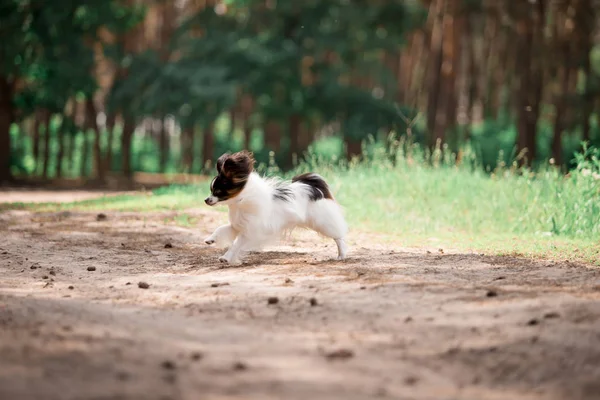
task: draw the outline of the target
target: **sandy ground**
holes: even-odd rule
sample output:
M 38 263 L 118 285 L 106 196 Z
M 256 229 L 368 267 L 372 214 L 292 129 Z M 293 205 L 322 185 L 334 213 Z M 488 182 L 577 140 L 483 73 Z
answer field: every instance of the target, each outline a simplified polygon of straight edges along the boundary
M 195 217 L 191 227 L 181 228 L 172 223 L 177 214 L 106 213 L 106 219 L 98 221 L 94 213 L 37 214 L 11 210 L 0 215 L 0 400 L 57 399 L 429 399 L 517 400 L 522 399 L 600 399 L 600 269 L 580 265 L 491 257 L 483 255 L 409 249 L 382 243 L 376 235 L 353 232 L 349 240 L 353 250 L 347 262 L 330 261 L 336 252 L 333 244 L 310 233 L 296 233 L 288 243 L 249 256 L 246 266 L 225 268 L 216 260 L 222 251 L 205 246 L 201 241 L 226 215 L 202 208 L 185 212 Z

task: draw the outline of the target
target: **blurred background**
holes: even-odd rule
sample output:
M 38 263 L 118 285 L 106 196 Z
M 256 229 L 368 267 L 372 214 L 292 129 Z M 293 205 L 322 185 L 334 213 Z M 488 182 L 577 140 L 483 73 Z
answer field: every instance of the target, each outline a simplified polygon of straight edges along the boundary
M 600 110 L 600 55 L 597 33 L 599 4 L 591 0 L 314 0 L 292 1 L 262 0 L 93 0 L 81 1 L 3 0 L 0 4 L 0 181 L 44 182 L 62 180 L 87 181 L 110 186 L 144 174 L 168 174 L 171 179 L 206 172 L 221 153 L 246 148 L 254 152 L 258 161 L 289 171 L 308 157 L 337 162 L 384 153 L 393 158 L 417 146 L 425 159 L 437 151 L 458 164 L 466 152 L 482 169 L 491 171 L 500 164 L 533 167 L 550 163 L 567 170 L 573 167 L 573 154 L 581 149 L 582 143 L 600 144 L 597 115 Z

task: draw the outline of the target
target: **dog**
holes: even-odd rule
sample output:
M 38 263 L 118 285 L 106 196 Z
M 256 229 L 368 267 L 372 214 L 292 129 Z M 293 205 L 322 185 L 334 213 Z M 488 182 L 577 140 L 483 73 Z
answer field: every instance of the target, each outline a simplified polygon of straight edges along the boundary
M 292 182 L 262 177 L 254 171 L 254 159 L 252 153 L 244 150 L 233 154 L 226 153 L 219 157 L 216 164 L 217 175 L 212 180 L 210 186 L 211 195 L 204 200 L 209 207 L 219 204 L 229 206 L 229 224 L 218 227 L 204 242 L 209 245 L 229 248 L 218 260 L 233 265 L 241 265 L 244 252 L 255 250 L 297 227 L 309 228 L 324 236 L 334 239 L 337 246 L 337 259 L 342 260 L 346 258 L 348 248 L 345 242 L 348 227 L 341 208 L 334 198 L 328 185 L 322 177 L 314 173 L 307 173 L 293 177 Z

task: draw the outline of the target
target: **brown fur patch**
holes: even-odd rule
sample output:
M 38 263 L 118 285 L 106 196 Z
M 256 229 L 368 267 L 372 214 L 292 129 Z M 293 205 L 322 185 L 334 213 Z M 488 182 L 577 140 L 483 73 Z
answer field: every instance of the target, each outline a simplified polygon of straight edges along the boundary
M 230 199 L 238 195 L 244 188 L 249 176 L 253 172 L 253 168 L 255 161 L 253 155 L 249 152 L 244 150 L 233 154 L 225 153 L 217 160 L 216 167 L 218 173 L 213 182 L 211 189 L 212 194 L 222 200 Z
M 252 153 L 245 150 L 233 154 L 225 153 L 217 160 L 217 172 L 227 177 L 234 177 L 238 179 L 247 178 L 253 170 L 253 168 L 255 161 Z

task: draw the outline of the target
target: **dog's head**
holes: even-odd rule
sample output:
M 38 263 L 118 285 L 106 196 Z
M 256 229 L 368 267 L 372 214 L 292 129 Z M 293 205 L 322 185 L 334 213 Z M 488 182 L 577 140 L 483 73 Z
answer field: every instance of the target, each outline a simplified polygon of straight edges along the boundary
M 210 187 L 212 195 L 205 199 L 206 204 L 212 206 L 218 203 L 229 200 L 239 195 L 245 186 L 251 173 L 252 173 L 255 160 L 251 152 L 245 151 L 241 151 L 233 154 L 225 153 L 216 162 L 217 175 L 212 181 Z

